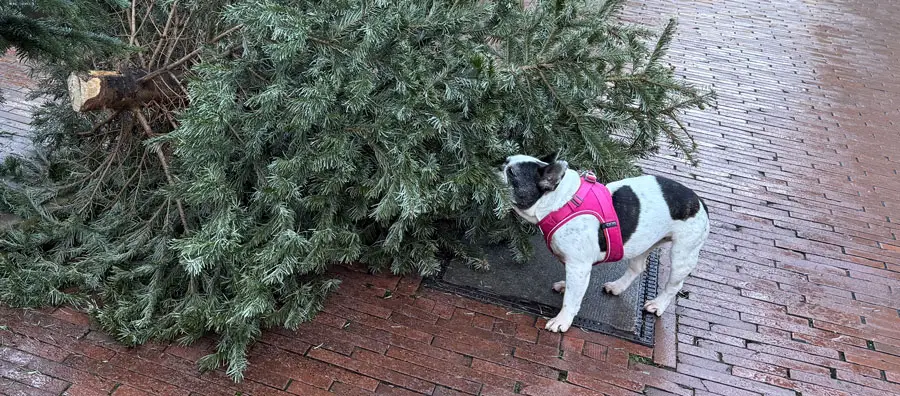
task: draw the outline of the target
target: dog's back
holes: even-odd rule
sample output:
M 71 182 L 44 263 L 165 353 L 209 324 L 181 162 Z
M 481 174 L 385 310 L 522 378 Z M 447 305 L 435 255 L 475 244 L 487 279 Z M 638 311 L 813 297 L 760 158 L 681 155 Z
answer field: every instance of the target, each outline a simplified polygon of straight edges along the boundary
M 700 197 L 691 189 L 673 180 L 661 176 L 646 175 L 613 182 L 607 185 L 613 195 L 613 201 L 621 223 L 624 239 L 629 240 L 628 247 L 634 255 L 647 250 L 662 240 L 669 240 L 681 234 L 698 236 L 704 235 L 709 226 L 708 212 Z

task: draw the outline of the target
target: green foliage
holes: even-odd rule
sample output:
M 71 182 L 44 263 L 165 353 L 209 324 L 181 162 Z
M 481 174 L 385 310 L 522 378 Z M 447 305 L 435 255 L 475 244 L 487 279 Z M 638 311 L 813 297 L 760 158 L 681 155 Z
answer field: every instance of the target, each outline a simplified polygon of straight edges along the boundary
M 495 165 L 514 153 L 544 154 L 558 151 L 576 167 L 596 170 L 604 181 L 638 174 L 635 159 L 652 154 L 661 135 L 688 155 L 695 149 L 675 118 L 680 111 L 702 106 L 712 97 L 676 79 L 662 60 L 674 32 L 674 21 L 656 38 L 650 31 L 618 22 L 613 16 L 621 0 L 586 7 L 584 1 L 546 1 L 534 9 L 520 10 L 518 1 L 294 1 L 244 0 L 219 8 L 224 26 L 243 24 L 241 31 L 206 49 L 213 54 L 239 47 L 233 56 L 210 56 L 194 68 L 188 91 L 190 105 L 179 114 L 177 127 L 150 139 L 128 135 L 94 146 L 76 135 L 91 130 L 89 119 L 74 115 L 64 101 L 44 109 L 39 119 L 40 139 L 48 149 L 44 163 L 16 166 L 17 182 L 0 189 L 2 202 L 26 220 L 0 237 L 0 299 L 18 305 L 73 303 L 89 306 L 101 325 L 125 343 L 138 344 L 155 337 L 190 342 L 211 331 L 220 336 L 216 352 L 200 361 L 205 369 L 228 364 L 228 373 L 238 380 L 247 364 L 245 349 L 265 326 L 295 327 L 314 316 L 337 283 L 326 276 L 332 263 L 363 262 L 374 272 L 434 274 L 447 253 L 484 265 L 478 244 L 505 242 L 520 260 L 530 254 L 528 236 L 533 230 L 510 214 L 506 193 L 494 174 Z M 156 160 L 156 149 L 170 157 L 175 183 L 171 186 Z M 125 132 L 136 121 L 125 115 L 113 125 Z M 187 219 L 181 224 L 175 202 L 183 199 Z
M 37 0 L 32 2 L 0 1 L 0 54 L 4 53 L 11 47 L 15 48 L 20 58 L 43 62 L 63 64 L 70 68 L 86 68 L 93 56 L 109 57 L 126 49 L 121 42 L 110 35 L 113 32 L 110 15 L 120 8 L 113 3 L 101 1 Z

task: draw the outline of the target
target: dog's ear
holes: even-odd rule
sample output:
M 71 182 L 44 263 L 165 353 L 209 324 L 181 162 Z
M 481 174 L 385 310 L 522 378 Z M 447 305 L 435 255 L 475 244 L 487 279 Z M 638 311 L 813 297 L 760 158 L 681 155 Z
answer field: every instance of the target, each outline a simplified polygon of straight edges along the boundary
M 558 156 L 559 152 L 555 152 L 555 153 L 550 154 L 543 157 L 539 158 L 539 160 L 547 164 L 552 164 L 557 161 Z
M 544 191 L 551 191 L 555 190 L 568 169 L 568 163 L 565 161 L 555 161 L 541 168 L 540 167 L 538 186 Z

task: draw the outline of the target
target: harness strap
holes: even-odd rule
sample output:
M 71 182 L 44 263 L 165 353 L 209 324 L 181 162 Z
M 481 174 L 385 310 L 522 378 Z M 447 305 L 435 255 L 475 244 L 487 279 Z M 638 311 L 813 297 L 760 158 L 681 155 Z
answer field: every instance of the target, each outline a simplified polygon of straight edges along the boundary
M 600 231 L 604 233 L 606 244 L 606 253 L 605 258 L 593 264 L 595 265 L 606 262 L 613 262 L 621 260 L 624 255 L 623 241 L 617 215 L 613 206 L 611 194 L 606 186 L 596 181 L 596 176 L 592 173 L 588 172 L 582 175 L 579 188 L 573 197 L 561 208 L 551 213 L 538 223 L 547 243 L 548 249 L 562 261 L 559 255 L 553 251 L 551 244 L 552 237 L 559 228 L 575 217 L 583 215 L 592 215 L 600 221 Z

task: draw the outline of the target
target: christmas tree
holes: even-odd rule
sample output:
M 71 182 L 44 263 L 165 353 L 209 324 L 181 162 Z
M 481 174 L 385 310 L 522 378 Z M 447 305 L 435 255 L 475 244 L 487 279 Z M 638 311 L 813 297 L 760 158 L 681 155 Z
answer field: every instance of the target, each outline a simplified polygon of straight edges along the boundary
M 49 73 L 47 92 L 69 92 L 39 114 L 38 133 L 44 155 L 6 170 L 11 181 L 1 188 L 3 207 L 24 219 L 0 235 L 0 299 L 12 305 L 75 304 L 89 309 L 103 327 L 127 345 L 155 338 L 189 343 L 210 332 L 220 336 L 216 352 L 200 361 L 205 369 L 228 364 L 228 373 L 238 380 L 247 365 L 245 350 L 265 326 L 295 327 L 315 316 L 327 294 L 338 285 L 326 272 L 335 263 L 362 262 L 375 272 L 434 274 L 448 254 L 485 266 L 478 245 L 506 242 L 519 259 L 531 254 L 527 236 L 534 231 L 514 217 L 493 168 L 509 154 L 560 152 L 575 167 L 595 169 L 605 181 L 637 174 L 636 159 L 652 154 L 661 137 L 689 156 L 695 147 L 678 120 L 679 113 L 708 103 L 712 95 L 675 78 L 663 59 L 676 27 L 672 21 L 659 33 L 622 23 L 614 15 L 623 2 L 546 1 L 523 9 L 519 1 L 306 1 L 168 2 L 136 1 L 117 15 L 124 21 L 118 36 L 139 50 L 94 64 L 117 70 L 88 74 Z M 95 80 L 100 91 L 85 90 Z
M 116 9 L 105 2 L 99 1 L 33 0 L 35 1 L 0 1 L 0 54 L 4 54 L 9 48 L 14 47 L 18 56 L 23 59 L 48 63 L 62 64 L 69 69 L 87 67 L 86 61 L 93 57 L 109 57 L 124 49 L 123 44 L 108 34 L 114 34 L 113 29 L 109 29 L 111 12 Z

